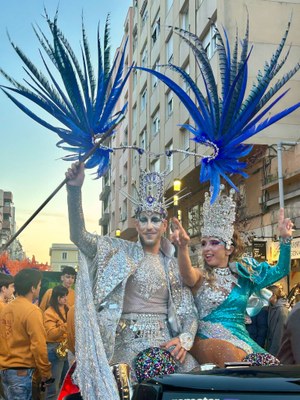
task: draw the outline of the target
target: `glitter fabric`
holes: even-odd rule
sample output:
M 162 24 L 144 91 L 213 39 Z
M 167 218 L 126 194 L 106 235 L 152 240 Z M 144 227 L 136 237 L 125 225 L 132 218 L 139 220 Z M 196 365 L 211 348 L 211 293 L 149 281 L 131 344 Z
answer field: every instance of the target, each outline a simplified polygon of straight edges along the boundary
M 161 253 L 157 254 L 145 253 L 144 257 L 141 261 L 134 275 L 133 280 L 137 288 L 137 290 L 142 297 L 147 300 L 154 294 L 158 291 L 167 286 L 166 277 L 165 271 L 163 265 L 163 259 Z
M 261 366 L 276 365 L 280 365 L 280 361 L 275 357 L 272 355 L 268 353 L 250 353 L 252 354 L 248 354 L 243 361 L 252 363 L 251 364 L 251 366 Z
M 166 238 L 161 239 L 161 251 L 166 280 L 166 288 L 167 320 L 161 321 L 163 329 L 157 335 L 157 324 L 154 324 L 151 339 L 139 336 L 132 328 L 131 322 L 122 332 L 122 316 L 125 292 L 128 279 L 134 275 L 144 256 L 144 252 L 140 242 L 135 243 L 120 239 L 89 234 L 85 229 L 81 203 L 80 189 L 68 187 L 68 200 L 71 238 L 80 250 L 80 263 L 79 274 L 76 286 L 76 357 L 78 362 L 77 375 L 78 384 L 83 391 L 83 399 L 94 400 L 104 398 L 108 400 L 114 400 L 118 398 L 115 394 L 117 389 L 108 364 L 122 362 L 122 351 L 131 357 L 123 361 L 131 365 L 134 358 L 138 352 L 148 347 L 157 347 L 171 338 L 177 337 L 182 333 L 188 333 L 193 339 L 197 330 L 197 318 L 192 296 L 190 290 L 182 284 L 177 263 L 173 256 L 174 248 Z M 181 365 L 179 370 L 183 372 L 190 371 L 198 365 L 191 355 L 187 354 L 186 361 Z M 122 334 L 127 341 L 122 343 Z M 151 312 L 156 313 L 155 306 Z M 134 354 L 132 350 L 137 350 Z
M 229 196 L 220 194 L 224 189 L 224 185 L 220 185 L 220 192 L 218 196 L 213 204 L 211 204 L 211 197 L 209 193 L 205 193 L 205 200 L 203 206 L 203 226 L 201 232 L 202 237 L 216 237 L 223 240 L 226 244 L 226 248 L 230 248 L 232 236 L 233 236 L 234 228 L 236 203 L 233 201 L 234 189 L 231 189 Z
M 266 351 L 259 346 L 250 338 L 244 323 L 244 317 L 249 297 L 252 293 L 270 285 L 288 274 L 290 267 L 290 245 L 281 243 L 279 260 L 276 266 L 271 266 L 265 262 L 259 263 L 255 260 L 251 258 L 244 259 L 239 263 L 231 263 L 230 266 L 231 271 L 238 276 L 237 283 L 232 282 L 232 288 L 228 293 L 218 286 L 218 274 L 215 274 L 216 281 L 211 285 L 206 280 L 196 293 L 194 297 L 199 317 L 199 327 L 197 336 L 203 339 L 214 338 L 218 338 L 229 342 L 243 350 L 248 354 L 253 352 L 262 353 Z
M 214 278 L 213 286 L 205 280 L 201 286 L 198 291 L 198 297 L 201 297 L 202 301 L 201 307 L 198 307 L 198 312 L 200 319 L 204 318 L 207 315 L 213 310 L 220 306 L 228 296 L 235 285 L 236 286 L 238 284 L 238 280 L 229 267 L 225 268 L 213 268 Z
M 138 381 L 140 382 L 144 380 L 152 378 L 156 376 L 162 375 L 173 374 L 176 370 L 176 362 L 170 352 L 166 350 L 162 349 L 158 347 L 151 347 L 140 352 L 136 357 L 134 361 L 134 367 L 136 376 Z

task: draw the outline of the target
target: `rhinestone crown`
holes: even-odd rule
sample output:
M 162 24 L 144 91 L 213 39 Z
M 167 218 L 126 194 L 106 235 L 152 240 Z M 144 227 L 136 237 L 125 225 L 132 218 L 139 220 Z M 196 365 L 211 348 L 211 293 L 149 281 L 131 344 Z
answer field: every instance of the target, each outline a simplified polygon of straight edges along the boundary
M 235 191 L 234 189 L 230 189 L 229 196 L 221 193 L 225 187 L 224 185 L 220 185 L 220 190 L 219 194 L 217 198 L 213 204 L 211 204 L 211 200 L 212 188 L 210 189 L 210 193 L 206 192 L 205 195 L 205 200 L 203 206 L 203 226 L 201 231 L 202 237 L 216 237 L 220 239 L 225 242 L 227 250 L 229 249 L 232 243 L 232 239 L 234 231 L 234 227 L 233 225 L 235 221 L 236 204 L 233 198 Z
M 156 172 L 147 172 L 143 171 L 140 176 L 140 180 L 138 194 L 138 198 L 134 202 L 137 206 L 135 210 L 135 216 L 143 212 L 160 213 L 165 219 L 167 215 L 167 212 L 163 194 L 164 194 L 164 174 Z

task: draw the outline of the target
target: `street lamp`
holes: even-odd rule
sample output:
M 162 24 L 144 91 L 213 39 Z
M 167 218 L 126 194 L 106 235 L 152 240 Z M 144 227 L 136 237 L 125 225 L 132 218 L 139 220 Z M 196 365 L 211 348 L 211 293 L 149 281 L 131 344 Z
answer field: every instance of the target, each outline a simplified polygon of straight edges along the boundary
M 121 231 L 118 227 L 115 232 L 115 237 L 118 237 L 118 239 L 121 235 Z
M 183 211 L 179 210 L 177 212 L 177 217 L 180 222 L 181 222 L 182 218 L 182 212 Z
M 174 194 L 173 198 L 174 212 L 174 216 L 177 217 L 178 217 L 178 211 L 179 197 L 179 193 L 181 189 L 181 182 L 177 177 L 173 182 L 173 189 L 175 194 Z
M 174 192 L 179 192 L 181 189 L 181 182 L 177 177 L 173 182 L 173 188 Z

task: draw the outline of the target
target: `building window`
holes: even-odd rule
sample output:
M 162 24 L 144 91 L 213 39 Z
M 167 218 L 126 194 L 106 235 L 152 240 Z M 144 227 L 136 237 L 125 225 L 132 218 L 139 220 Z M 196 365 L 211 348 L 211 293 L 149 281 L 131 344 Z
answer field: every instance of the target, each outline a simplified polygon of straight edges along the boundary
M 151 79 L 153 91 L 158 85 L 159 80 L 156 76 L 151 74 Z M 158 58 L 152 68 L 154 70 L 158 71 L 159 69 L 159 58 Z
M 189 30 L 189 9 L 187 5 L 180 13 L 180 27 L 185 30 Z
M 141 53 L 141 66 L 143 67 L 147 67 L 148 61 L 148 54 L 147 50 L 146 45 L 145 45 Z
M 172 152 L 170 156 L 167 156 L 167 173 L 173 171 L 173 161 L 174 157 Z M 165 150 L 166 154 L 171 151 L 173 150 L 173 142 L 172 140 L 166 145 Z
M 172 34 L 166 43 L 166 59 L 168 63 L 172 61 L 173 57 L 173 37 Z
M 202 4 L 204 0 L 197 0 L 196 3 L 196 10 L 198 10 Z
M 120 220 L 122 221 L 120 222 L 123 222 L 127 220 L 127 200 L 126 198 L 123 202 L 122 207 L 121 216 Z
M 121 145 L 126 146 L 128 146 L 128 128 L 126 127 L 124 131 L 123 139 L 123 143 L 122 141 Z
M 126 185 L 128 181 L 128 166 L 127 161 L 124 165 L 123 170 L 123 185 Z
M 147 105 L 147 88 L 146 88 L 142 91 L 141 96 L 141 102 L 140 104 L 141 108 L 141 112 L 144 111 Z
M 216 31 L 213 25 L 211 25 L 207 33 L 204 37 L 202 41 L 203 46 L 206 52 L 209 59 L 211 59 L 215 52 L 216 52 L 217 46 L 217 42 Z
M 160 31 L 160 19 L 157 14 L 157 16 L 152 26 L 152 32 L 151 36 L 152 40 L 152 45 L 154 45 L 158 39 L 158 38 Z
M 188 228 L 187 230 L 190 237 L 200 236 L 201 232 L 201 228 L 203 223 L 203 219 L 202 215 L 203 215 L 202 211 L 202 207 L 199 203 L 189 209 L 188 212 Z
M 67 252 L 62 252 L 62 260 L 67 260 Z
M 148 11 L 146 7 L 145 8 L 142 13 L 141 18 L 141 24 L 142 30 L 143 28 L 146 24 L 148 19 Z
M 133 33 L 133 52 L 136 50 L 138 43 L 137 31 L 135 28 L 135 31 Z
M 111 197 L 113 201 L 115 198 L 115 181 L 113 181 L 112 184 L 112 188 Z
M 156 159 L 158 160 L 154 160 L 151 164 L 150 169 L 151 167 L 151 172 L 160 172 L 160 159 Z
M 155 136 L 156 136 L 157 132 L 158 134 L 160 130 L 160 113 L 158 109 L 153 116 L 152 119 L 152 135 Z
M 188 130 L 184 129 L 180 131 L 182 131 L 182 149 L 186 151 L 189 151 L 190 149 L 190 132 Z M 189 157 L 188 156 L 187 154 L 183 154 L 183 158 Z
M 173 0 L 166 0 L 166 7 L 167 13 L 169 11 L 173 4 Z
M 133 89 L 135 89 L 137 85 L 137 71 L 135 70 L 132 72 L 133 76 Z
M 145 150 L 146 150 L 147 144 L 147 132 L 146 128 L 144 128 L 140 135 L 139 140 L 139 147 Z
M 190 86 L 185 79 L 183 82 L 183 88 L 185 92 L 189 91 L 190 87 Z M 189 75 L 190 70 L 189 63 L 185 66 L 184 70 L 185 72 L 185 73 Z
M 167 95 L 167 117 L 170 117 L 172 115 L 173 111 L 173 92 L 171 91 L 169 91 Z
M 138 153 L 137 151 L 133 151 L 132 154 L 131 163 L 132 167 L 136 166 L 137 163 Z M 133 144 L 133 147 L 136 147 L 137 145 L 136 140 Z
M 135 127 L 137 122 L 137 111 L 136 104 L 135 104 L 132 111 L 132 121 L 133 127 Z

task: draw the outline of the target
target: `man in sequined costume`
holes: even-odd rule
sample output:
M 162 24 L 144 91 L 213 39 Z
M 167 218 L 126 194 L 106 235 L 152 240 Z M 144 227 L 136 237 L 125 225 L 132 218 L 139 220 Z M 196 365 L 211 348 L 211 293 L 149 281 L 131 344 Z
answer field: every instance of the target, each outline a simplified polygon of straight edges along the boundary
M 115 238 L 88 233 L 85 228 L 81 199 L 81 188 L 84 178 L 84 167 L 74 163 L 66 175 L 68 179 L 68 201 L 71 239 L 79 248 L 81 257 L 80 269 L 76 289 L 75 319 L 76 323 L 76 355 L 78 367 L 78 382 L 82 392 L 88 393 L 102 389 L 92 387 L 96 378 L 87 383 L 91 369 L 97 373 L 96 369 L 102 369 L 103 386 L 106 390 L 106 381 L 110 379 L 107 368 L 103 370 L 103 365 L 108 361 L 110 365 L 114 363 L 127 363 L 132 366 L 133 358 L 141 351 L 149 347 L 158 346 L 168 349 L 178 362 L 178 371 L 190 371 L 198 365 L 188 351 L 192 346 L 197 329 L 197 319 L 191 291 L 182 284 L 177 263 L 173 255 L 174 247 L 163 235 L 167 229 L 166 212 L 161 198 L 151 199 L 148 204 L 146 199 L 142 199 L 136 215 L 135 225 L 140 239 L 137 243 Z M 157 176 L 150 173 L 146 177 L 156 180 Z

